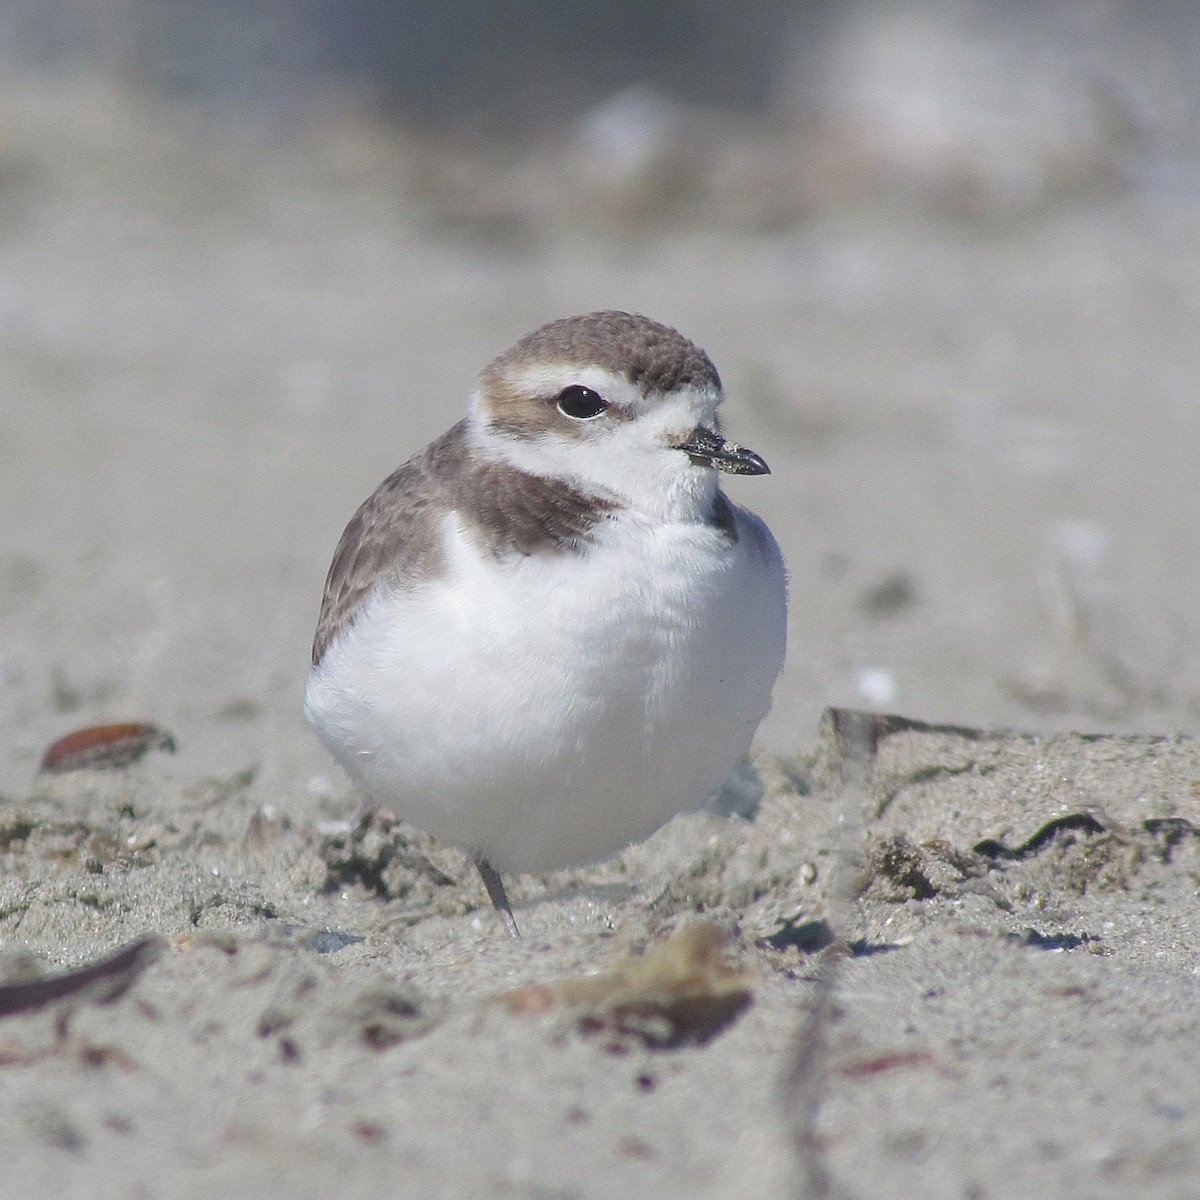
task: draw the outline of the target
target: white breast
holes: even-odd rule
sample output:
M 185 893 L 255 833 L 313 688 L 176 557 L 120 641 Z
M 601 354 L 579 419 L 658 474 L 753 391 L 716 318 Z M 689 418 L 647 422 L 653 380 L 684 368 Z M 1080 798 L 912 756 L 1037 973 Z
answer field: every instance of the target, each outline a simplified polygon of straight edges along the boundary
M 740 538 L 733 545 L 714 528 L 693 523 L 653 525 L 629 517 L 606 524 L 604 538 L 584 554 L 563 553 L 500 561 L 480 556 L 455 522 L 447 524 L 448 577 L 412 590 L 379 591 L 310 675 L 304 708 L 326 745 L 369 795 L 417 826 L 486 858 L 500 872 L 545 870 L 603 858 L 650 833 L 675 813 L 698 803 L 720 783 L 746 752 L 782 665 L 785 641 L 785 581 L 779 549 L 759 519 L 739 510 Z

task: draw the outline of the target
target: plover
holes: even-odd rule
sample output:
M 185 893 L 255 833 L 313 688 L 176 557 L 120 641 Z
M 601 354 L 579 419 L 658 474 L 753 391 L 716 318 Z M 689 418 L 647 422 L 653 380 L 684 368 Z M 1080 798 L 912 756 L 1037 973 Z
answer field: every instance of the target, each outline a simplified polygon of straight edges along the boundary
M 723 438 L 716 412 L 724 392 L 710 357 L 675 330 L 639 315 L 609 311 L 556 320 L 527 335 L 482 370 L 467 416 L 388 477 L 350 519 L 332 560 L 313 646 L 304 711 L 327 748 L 371 801 L 470 853 L 511 933 L 517 932 L 500 873 L 538 872 L 600 860 L 647 836 L 676 813 L 702 802 L 743 758 L 769 705 L 786 649 L 786 581 L 781 552 L 764 522 L 723 495 L 717 473 L 767 474 L 762 457 Z

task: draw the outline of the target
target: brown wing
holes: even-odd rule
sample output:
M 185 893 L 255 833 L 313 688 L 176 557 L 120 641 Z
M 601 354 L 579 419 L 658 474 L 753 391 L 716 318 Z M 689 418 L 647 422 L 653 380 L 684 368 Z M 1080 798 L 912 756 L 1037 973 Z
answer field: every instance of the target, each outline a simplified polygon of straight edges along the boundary
M 579 551 L 590 541 L 592 529 L 618 506 L 610 499 L 577 491 L 561 481 L 526 474 L 505 463 L 473 461 L 464 420 L 387 478 L 356 512 L 343 533 L 330 568 L 312 650 L 312 663 L 317 666 L 331 642 L 349 625 L 378 585 L 404 577 L 417 582 L 436 577 L 444 568 L 440 521 L 446 511 L 455 511 L 477 539 L 480 548 L 496 557 Z
M 446 509 L 445 472 L 463 453 L 464 422 L 459 424 L 391 474 L 359 508 L 343 531 L 329 570 L 312 649 L 312 665 L 317 665 L 334 639 L 352 623 L 364 603 L 380 584 L 399 575 L 426 578 L 437 575 L 442 563 L 438 516 Z

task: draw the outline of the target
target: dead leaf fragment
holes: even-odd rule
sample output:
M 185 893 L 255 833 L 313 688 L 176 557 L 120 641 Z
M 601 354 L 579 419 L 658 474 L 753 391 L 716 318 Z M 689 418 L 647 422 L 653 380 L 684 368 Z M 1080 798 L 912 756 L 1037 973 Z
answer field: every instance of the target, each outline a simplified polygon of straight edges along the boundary
M 160 749 L 174 753 L 176 749 L 175 739 L 163 729 L 149 723 L 119 723 L 85 728 L 65 735 L 47 748 L 41 760 L 40 769 L 45 772 L 58 773 L 82 769 L 120 769 L 132 764 L 151 750 Z
M 707 1042 L 747 1007 L 760 977 L 754 969 L 729 963 L 730 939 L 723 929 L 709 922 L 687 924 L 642 954 L 622 959 L 601 974 L 520 988 L 496 997 L 512 1014 L 523 1015 L 539 1014 L 558 1006 L 580 1010 L 579 1029 L 586 1034 L 606 1033 L 619 1039 L 632 1038 L 655 1050 Z

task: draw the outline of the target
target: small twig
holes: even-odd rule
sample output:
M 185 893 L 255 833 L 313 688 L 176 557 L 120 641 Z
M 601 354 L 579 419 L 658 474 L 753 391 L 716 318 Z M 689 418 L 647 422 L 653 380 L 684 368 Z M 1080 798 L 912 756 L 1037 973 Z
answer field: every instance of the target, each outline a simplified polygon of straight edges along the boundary
M 157 958 L 162 948 L 162 940 L 154 935 L 132 942 L 106 958 L 78 969 L 43 979 L 0 986 L 0 1017 L 31 1011 L 63 999 L 94 989 L 94 994 L 89 998 L 100 1004 L 111 1003 L 120 997 L 143 971 Z
M 837 975 L 846 950 L 840 941 L 824 950 L 818 964 L 815 986 L 806 1015 L 798 1031 L 790 1064 L 781 1082 L 781 1093 L 797 1158 L 799 1174 L 797 1195 L 800 1200 L 825 1200 L 841 1192 L 830 1176 L 817 1127 L 828 1076 L 827 1051 L 828 1032 L 834 1018 Z M 863 824 L 870 800 L 876 747 L 880 738 L 893 731 L 889 723 L 900 720 L 866 712 L 841 709 L 826 712 L 825 729 L 835 740 L 840 772 L 838 815 L 839 836 L 829 897 L 830 923 L 835 930 L 846 927 L 855 895 L 856 867 L 863 838 Z

